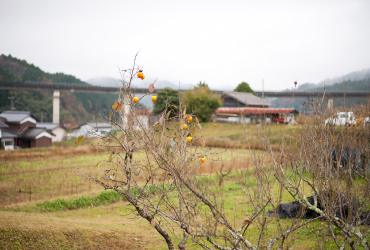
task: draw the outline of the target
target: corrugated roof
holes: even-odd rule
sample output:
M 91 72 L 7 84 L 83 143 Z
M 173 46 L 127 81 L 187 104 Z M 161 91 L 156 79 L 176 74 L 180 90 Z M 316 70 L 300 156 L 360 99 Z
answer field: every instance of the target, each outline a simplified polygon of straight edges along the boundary
M 32 117 L 30 112 L 28 111 L 5 111 L 0 114 L 0 117 L 4 118 L 8 121 L 7 122 L 13 123 L 17 123 L 21 121 L 27 117 L 30 116 Z
M 0 119 L 0 128 L 8 128 L 9 126 Z
M 235 99 L 239 102 L 245 105 L 252 105 L 267 106 L 271 106 L 273 105 L 265 100 L 253 95 L 252 93 L 238 92 L 223 92 L 225 93 L 221 96 L 223 97 L 227 96 L 231 97 Z
M 41 128 L 46 128 L 47 130 L 51 130 L 56 128 L 59 127 L 63 127 L 59 124 L 49 123 L 44 122 L 46 123 L 38 123 L 37 122 L 36 127 Z
M 2 138 L 14 138 L 18 137 L 18 134 L 13 131 L 6 130 L 2 130 L 1 133 Z
M 215 113 L 225 113 L 244 114 L 285 114 L 294 112 L 298 112 L 295 109 L 291 108 L 256 108 L 236 107 L 231 107 L 229 108 L 223 107 L 216 109 Z

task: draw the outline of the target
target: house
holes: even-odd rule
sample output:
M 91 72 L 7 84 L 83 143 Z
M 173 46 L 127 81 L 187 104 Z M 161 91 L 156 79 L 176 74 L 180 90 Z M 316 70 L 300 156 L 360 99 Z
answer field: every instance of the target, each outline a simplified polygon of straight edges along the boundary
M 220 122 L 243 123 L 241 122 L 250 123 L 262 123 L 266 124 L 277 123 L 281 123 L 289 125 L 293 125 L 296 124 L 295 119 L 295 115 L 299 113 L 293 108 L 260 108 L 238 107 L 223 107 L 216 109 L 213 115 L 213 122 Z
M 1 146 L 0 148 L 2 148 L 6 150 L 13 150 L 14 148 L 14 137 L 17 137 L 17 135 L 9 134 L 6 129 L 10 127 L 4 122 L 5 120 L 5 118 L 0 118 L 0 140 Z
M 101 123 L 103 122 L 99 123 L 89 123 L 83 124 L 73 130 L 73 137 L 76 138 L 82 135 L 89 137 L 104 136 L 112 130 L 112 125 L 107 123 Z
M 5 111 L 0 114 L 0 117 L 6 119 L 6 124 L 10 127 L 7 129 L 14 131 L 21 131 L 29 127 L 36 127 L 36 119 L 34 116 L 33 117 L 29 111 Z
M 55 136 L 52 132 L 45 128 L 36 128 L 36 118 L 32 116 L 30 112 L 26 111 L 5 111 L 0 114 L 1 125 L 1 142 L 3 147 L 7 150 L 12 150 L 16 148 L 46 147 L 51 146 L 52 144 L 52 137 Z
M 56 136 L 53 136 L 52 141 L 53 142 L 59 142 L 65 140 L 67 135 L 66 130 L 61 124 L 51 123 L 46 122 L 42 123 L 36 123 L 36 127 L 39 128 L 45 128 L 53 133 Z
M 239 92 L 224 92 L 221 97 L 222 97 L 223 101 L 223 107 L 241 107 L 268 108 L 273 106 L 272 104 L 263 99 L 256 96 L 251 93 Z

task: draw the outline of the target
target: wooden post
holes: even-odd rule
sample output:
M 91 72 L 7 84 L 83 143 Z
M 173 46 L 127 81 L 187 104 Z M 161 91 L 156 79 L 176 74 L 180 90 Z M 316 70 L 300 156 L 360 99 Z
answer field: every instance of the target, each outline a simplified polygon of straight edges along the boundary
M 32 185 L 30 188 L 30 201 L 32 201 Z
M 20 201 L 21 202 L 22 202 L 22 198 L 21 193 L 20 183 L 18 182 L 19 187 Z
M 91 193 L 91 183 L 89 178 L 89 190 Z

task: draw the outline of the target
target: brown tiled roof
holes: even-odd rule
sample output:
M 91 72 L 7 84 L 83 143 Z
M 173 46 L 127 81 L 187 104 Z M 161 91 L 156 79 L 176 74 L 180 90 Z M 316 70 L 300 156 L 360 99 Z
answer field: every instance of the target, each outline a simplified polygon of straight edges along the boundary
M 215 113 L 225 113 L 244 114 L 281 114 L 296 113 L 298 112 L 294 109 L 292 108 L 255 108 L 235 107 L 221 107 L 216 110 Z

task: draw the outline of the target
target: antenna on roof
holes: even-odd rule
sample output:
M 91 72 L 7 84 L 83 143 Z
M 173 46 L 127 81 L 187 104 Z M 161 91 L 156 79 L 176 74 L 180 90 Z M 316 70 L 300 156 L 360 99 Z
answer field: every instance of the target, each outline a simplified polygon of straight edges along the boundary
M 7 98 L 11 100 L 11 108 L 10 108 L 12 111 L 15 110 L 14 103 L 13 98 L 14 100 L 14 96 L 9 97 Z

